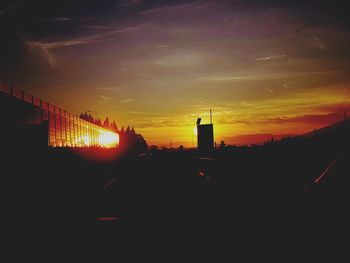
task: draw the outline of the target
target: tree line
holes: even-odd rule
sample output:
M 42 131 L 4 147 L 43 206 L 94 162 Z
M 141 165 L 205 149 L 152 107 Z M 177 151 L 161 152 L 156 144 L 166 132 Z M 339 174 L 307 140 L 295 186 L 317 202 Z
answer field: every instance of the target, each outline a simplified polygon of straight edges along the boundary
M 102 123 L 101 118 L 93 118 L 91 114 L 86 112 L 80 114 L 80 118 L 84 120 L 119 134 L 120 141 L 119 146 L 121 149 L 129 153 L 136 154 L 146 152 L 148 147 L 146 141 L 143 136 L 135 131 L 134 127 L 130 128 L 129 124 L 126 129 L 122 126 L 120 130 L 115 120 L 110 121 L 108 115 Z
M 80 118 L 96 125 L 104 128 L 118 133 L 119 131 L 118 127 L 115 121 L 116 120 L 110 121 L 108 115 L 103 122 L 102 122 L 100 118 L 98 118 L 94 119 L 90 113 L 85 112 L 80 114 Z

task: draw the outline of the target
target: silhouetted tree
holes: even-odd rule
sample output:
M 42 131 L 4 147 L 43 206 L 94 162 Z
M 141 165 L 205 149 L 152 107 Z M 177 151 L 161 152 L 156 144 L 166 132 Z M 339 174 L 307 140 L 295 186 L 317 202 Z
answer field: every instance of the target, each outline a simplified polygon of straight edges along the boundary
M 102 123 L 100 119 L 101 118 L 99 118 L 95 120 L 95 124 L 101 127 L 102 127 Z
M 105 122 L 104 120 L 103 127 L 106 129 L 110 129 L 110 122 L 108 117 L 106 117 Z
M 149 147 L 150 151 L 155 152 L 159 150 L 159 147 L 156 145 L 152 145 Z
M 129 154 L 138 154 L 147 152 L 148 147 L 146 142 L 144 138 L 141 134 L 137 134 L 134 129 L 130 129 L 129 125 L 125 130 L 123 126 L 119 132 L 120 140 L 120 145 L 119 145 L 122 150 Z
M 224 140 L 222 140 L 220 144 L 220 148 L 222 149 L 226 147 Z
M 94 123 L 94 120 L 91 114 L 89 113 L 87 116 L 86 120 L 92 123 Z
M 117 125 L 115 121 L 113 121 L 111 126 L 112 130 L 113 131 L 118 133 L 118 129 Z
M 92 123 L 95 123 L 94 119 L 91 115 L 91 114 L 86 113 L 88 112 L 83 112 L 85 113 L 81 113 L 79 117 L 84 120 Z

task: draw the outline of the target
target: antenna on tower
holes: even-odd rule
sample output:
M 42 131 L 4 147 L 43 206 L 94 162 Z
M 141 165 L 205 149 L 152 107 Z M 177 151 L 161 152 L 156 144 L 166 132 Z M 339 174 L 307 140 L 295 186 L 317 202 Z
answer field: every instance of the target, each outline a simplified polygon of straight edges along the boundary
M 210 124 L 212 124 L 212 110 L 210 108 Z

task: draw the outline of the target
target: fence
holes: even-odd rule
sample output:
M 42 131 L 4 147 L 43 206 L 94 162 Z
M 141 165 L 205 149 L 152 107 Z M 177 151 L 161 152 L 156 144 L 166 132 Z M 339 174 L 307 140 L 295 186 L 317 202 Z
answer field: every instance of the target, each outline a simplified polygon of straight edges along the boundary
M 26 116 L 22 122 L 26 124 L 41 124 L 47 121 L 48 123 L 48 145 L 52 147 L 87 147 L 91 146 L 110 147 L 116 147 L 119 143 L 119 135 L 111 131 L 105 129 L 97 125 L 84 120 L 62 109 L 39 98 L 33 96 L 19 89 L 8 83 L 0 82 L 0 91 L 31 106 L 30 117 Z

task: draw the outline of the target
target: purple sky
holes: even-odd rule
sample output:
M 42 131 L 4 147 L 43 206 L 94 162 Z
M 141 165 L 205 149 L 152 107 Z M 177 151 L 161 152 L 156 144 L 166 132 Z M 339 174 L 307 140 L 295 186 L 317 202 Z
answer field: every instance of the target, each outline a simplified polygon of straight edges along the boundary
M 343 2 L 297 1 L 280 1 L 131 1 L 93 1 L 88 4 L 83 1 L 69 1 L 68 5 L 59 1 L 6 1 L 0 5 L 1 54 L 0 79 L 14 83 L 24 90 L 59 105 L 73 113 L 89 110 L 97 112 L 100 117 L 108 116 L 116 120 L 119 126 L 132 125 L 145 136 L 149 143 L 166 144 L 171 140 L 175 144 L 192 145 L 193 129 L 197 117 L 202 116 L 206 122 L 210 108 L 214 110 L 215 138 L 218 142 L 223 139 L 229 142 L 234 136 L 246 134 L 297 134 L 328 124 L 340 118 L 342 111 L 349 109 L 350 97 L 350 47 L 349 20 Z

